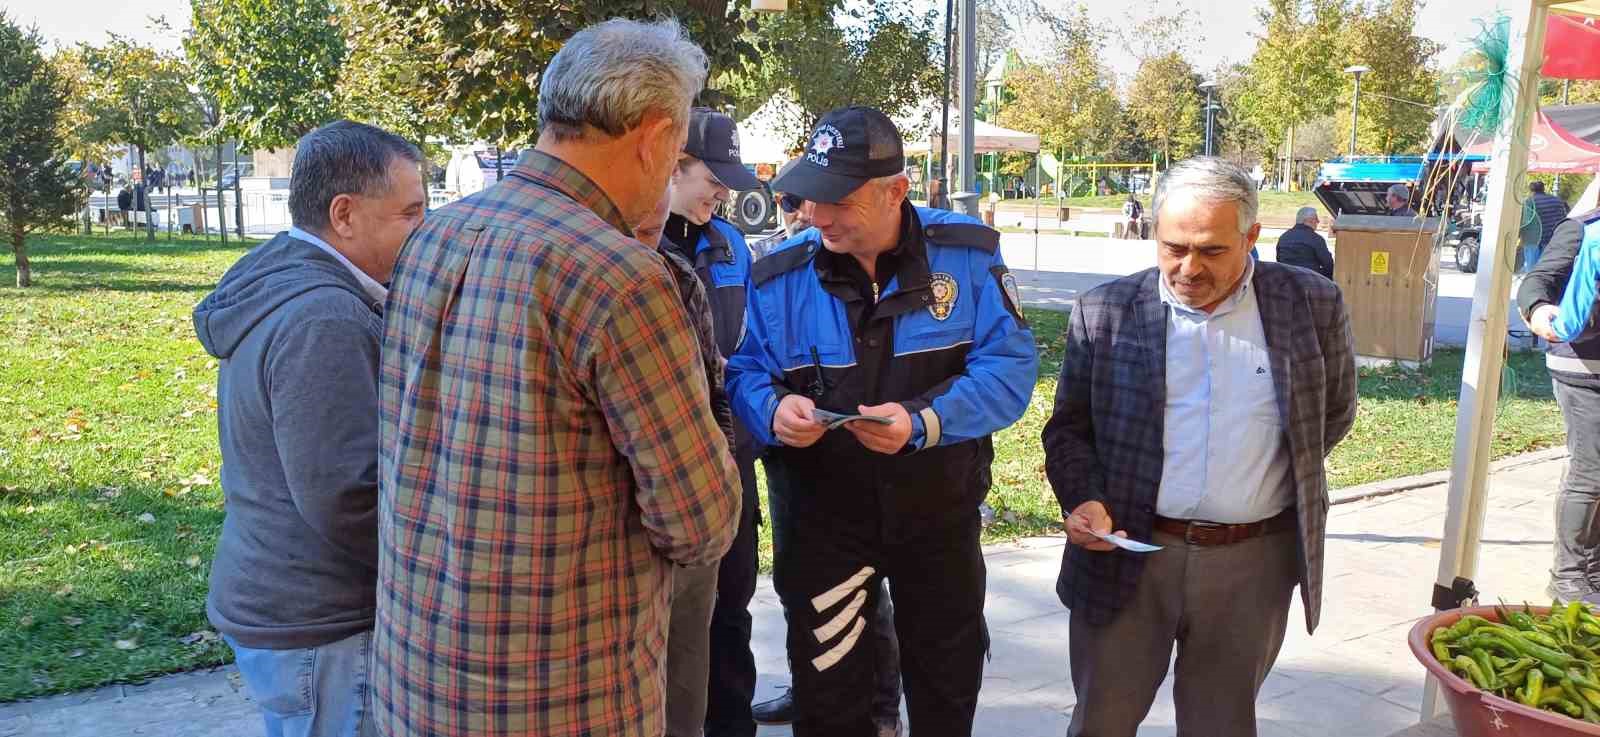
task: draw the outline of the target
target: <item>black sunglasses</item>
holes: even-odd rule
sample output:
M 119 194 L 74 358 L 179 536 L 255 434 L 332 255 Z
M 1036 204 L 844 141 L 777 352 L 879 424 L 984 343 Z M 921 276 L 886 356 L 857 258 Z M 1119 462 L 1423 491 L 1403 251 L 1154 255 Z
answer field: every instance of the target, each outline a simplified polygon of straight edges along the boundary
M 792 194 L 784 193 L 778 198 L 778 203 L 781 209 L 786 213 L 792 214 L 799 210 L 805 202 L 804 199 Z

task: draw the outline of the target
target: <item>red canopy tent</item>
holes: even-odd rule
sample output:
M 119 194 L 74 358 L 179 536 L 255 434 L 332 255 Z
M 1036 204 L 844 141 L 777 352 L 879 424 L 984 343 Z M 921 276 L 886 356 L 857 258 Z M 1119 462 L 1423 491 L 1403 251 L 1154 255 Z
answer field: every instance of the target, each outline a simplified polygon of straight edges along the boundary
M 1547 20 L 1542 77 L 1558 79 L 1600 79 L 1600 28 L 1595 17 L 1562 13 L 1558 10 L 1551 12 Z M 1568 9 L 1578 12 L 1593 12 L 1579 3 L 1573 3 Z
M 1539 111 L 1530 135 L 1527 171 L 1539 173 L 1591 173 L 1600 172 L 1600 146 L 1584 140 L 1553 122 L 1545 112 Z M 1483 140 L 1465 149 L 1464 153 L 1488 156 L 1493 156 L 1494 140 Z M 1488 162 L 1480 162 L 1474 165 L 1474 171 L 1487 172 L 1489 168 Z

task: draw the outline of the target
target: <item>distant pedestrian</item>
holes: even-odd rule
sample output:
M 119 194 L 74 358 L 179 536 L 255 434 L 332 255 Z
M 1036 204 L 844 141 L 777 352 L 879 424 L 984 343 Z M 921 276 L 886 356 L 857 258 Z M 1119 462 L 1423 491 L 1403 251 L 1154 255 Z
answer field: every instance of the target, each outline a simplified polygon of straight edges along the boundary
M 1524 245 L 1522 268 L 1523 272 L 1531 271 L 1538 262 L 1544 250 L 1551 241 L 1557 227 L 1567 216 L 1569 208 L 1565 201 L 1558 197 L 1546 193 L 1544 181 L 1534 181 L 1529 184 L 1533 212 L 1537 215 L 1539 228 L 1537 243 L 1530 242 Z
M 1334 264 L 1333 257 L 1324 238 L 1316 232 L 1320 221 L 1318 210 L 1314 207 L 1303 207 L 1297 212 L 1295 225 L 1280 237 L 1277 247 L 1277 263 L 1302 267 L 1313 271 L 1331 280 L 1334 274 Z
M 194 330 L 207 352 L 218 359 L 218 421 L 226 515 L 211 568 L 206 615 L 234 651 L 242 680 L 262 712 L 268 737 L 367 737 L 376 733 L 367 700 L 378 569 L 378 366 L 388 282 L 403 242 L 422 217 L 423 197 L 416 164 L 421 153 L 396 135 L 362 124 L 340 121 L 309 132 L 297 145 L 289 198 L 292 227 L 241 258 L 194 311 Z
M 131 213 L 134 203 L 134 195 L 132 190 L 124 183 L 121 187 L 117 195 L 116 201 L 124 223 L 131 223 L 130 211 Z
M 1143 239 L 1142 222 L 1142 206 L 1133 192 L 1129 192 L 1122 208 L 1122 213 L 1124 220 L 1124 238 L 1131 239 Z
M 1404 184 L 1397 183 L 1390 186 L 1386 192 L 1386 202 L 1390 216 L 1416 218 L 1418 214 L 1411 208 L 1411 189 Z

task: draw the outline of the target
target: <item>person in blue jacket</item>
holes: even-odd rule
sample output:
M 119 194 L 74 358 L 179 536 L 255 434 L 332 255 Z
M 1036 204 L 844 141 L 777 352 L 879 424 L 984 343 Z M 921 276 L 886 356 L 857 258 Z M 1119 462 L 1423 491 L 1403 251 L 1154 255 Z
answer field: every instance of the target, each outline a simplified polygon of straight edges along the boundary
M 923 737 L 970 734 L 988 639 L 983 613 L 985 578 L 976 508 L 990 487 L 991 434 L 1017 421 L 1029 404 L 1038 369 L 1034 339 L 1021 311 L 1016 283 L 1000 256 L 998 233 L 965 216 L 909 205 L 901 136 L 883 112 L 851 106 L 825 114 L 808 139 L 802 162 L 771 185 L 808 201 L 814 227 L 790 239 L 752 267 L 743 340 L 728 366 L 728 390 L 737 417 L 767 450 L 768 482 L 791 498 L 786 544 L 776 551 L 774 583 L 788 614 L 787 647 L 794 678 L 797 736 L 857 737 L 876 734 L 871 712 L 876 641 L 864 633 L 885 576 L 894 606 L 911 733 Z M 870 417 L 836 423 L 837 415 Z
M 1600 327 L 1596 308 L 1600 293 L 1600 210 L 1562 219 L 1554 225 L 1548 246 L 1522 282 L 1516 295 L 1521 313 L 1533 332 L 1551 342 L 1545 355 L 1553 390 L 1565 422 L 1570 460 L 1556 500 L 1556 524 L 1554 554 L 1547 591 L 1553 599 L 1600 604 Z

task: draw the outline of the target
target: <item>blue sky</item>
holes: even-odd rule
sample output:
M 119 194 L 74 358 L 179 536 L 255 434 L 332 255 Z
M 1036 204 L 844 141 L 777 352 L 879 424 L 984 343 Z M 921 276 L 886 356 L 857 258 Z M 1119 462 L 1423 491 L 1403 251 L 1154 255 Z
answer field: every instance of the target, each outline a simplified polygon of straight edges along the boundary
M 0 9 L 26 24 L 36 24 L 45 37 L 59 43 L 97 42 L 113 30 L 175 48 L 178 42 L 176 34 L 161 38 L 147 30 L 147 16 L 164 14 L 177 30 L 187 27 L 189 0 L 0 0 Z M 1260 1 L 1244 0 L 1154 0 L 1136 4 L 1125 0 L 1086 0 L 1082 3 L 1096 20 L 1103 23 L 1125 23 L 1130 6 L 1137 6 L 1142 13 L 1169 13 L 1180 7 L 1190 9 L 1200 22 L 1195 34 L 1205 40 L 1192 50 L 1192 59 L 1201 69 L 1210 69 L 1222 62 L 1247 60 L 1254 43 L 1250 35 L 1255 26 L 1253 9 Z M 1511 0 L 1431 0 L 1424 6 L 1419 23 L 1419 34 L 1449 44 L 1469 38 L 1475 31 L 1472 19 L 1485 17 Z M 1125 55 L 1110 53 L 1108 60 L 1119 75 L 1131 75 L 1135 62 Z M 1076 0 L 1041 0 L 1048 5 L 1062 9 L 1077 4 Z M 1450 48 L 1443 57 L 1448 63 L 1459 53 Z

